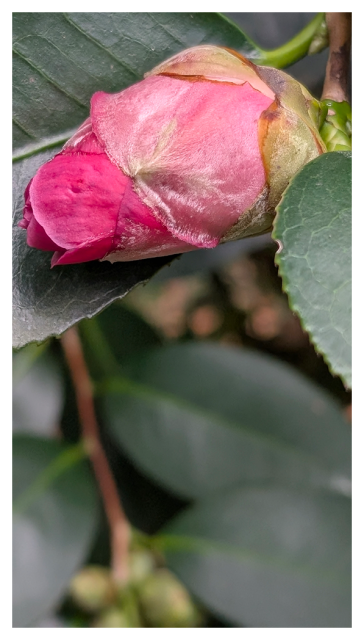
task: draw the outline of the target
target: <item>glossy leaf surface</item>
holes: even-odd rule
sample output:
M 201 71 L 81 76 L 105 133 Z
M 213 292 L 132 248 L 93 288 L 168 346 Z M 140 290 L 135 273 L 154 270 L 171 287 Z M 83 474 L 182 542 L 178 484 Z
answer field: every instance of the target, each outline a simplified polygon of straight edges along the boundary
M 334 487 L 344 492 L 350 491 L 350 431 L 337 404 L 325 393 L 283 364 L 254 352 L 240 351 L 214 345 L 181 344 L 154 350 L 136 360 L 129 368 L 129 379 L 117 378 L 100 387 L 103 413 L 108 429 L 142 471 L 171 491 L 184 498 L 198 498 L 231 485 L 243 482 L 279 481 L 288 484 Z
M 90 472 L 83 458 L 85 454 L 77 447 L 69 448 L 47 439 L 21 435 L 14 437 L 13 454 L 13 487 L 14 509 L 13 540 L 13 603 L 14 611 L 13 624 L 17 627 L 30 626 L 57 605 L 67 589 L 70 580 L 87 556 L 95 531 L 96 519 L 98 514 L 96 493 Z
M 259 627 L 349 627 L 351 623 L 351 530 L 350 499 L 337 495 L 271 487 L 239 489 L 231 491 L 188 509 L 163 530 L 157 540 L 167 557 L 167 562 L 192 592 L 206 605 L 238 626 Z
M 325 154 L 305 166 L 288 187 L 279 206 L 273 236 L 279 243 L 280 248 L 276 260 L 291 307 L 299 316 L 317 351 L 322 354 L 332 372 L 339 375 L 347 386 L 351 386 L 351 201 L 351 152 L 334 152 Z

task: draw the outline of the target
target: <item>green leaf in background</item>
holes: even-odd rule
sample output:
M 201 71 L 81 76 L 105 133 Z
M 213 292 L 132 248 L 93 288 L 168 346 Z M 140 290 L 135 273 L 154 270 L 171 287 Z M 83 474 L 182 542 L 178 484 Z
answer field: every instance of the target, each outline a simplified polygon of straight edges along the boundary
M 339 375 L 347 386 L 351 385 L 351 180 L 351 152 L 335 152 L 322 155 L 304 167 L 289 185 L 278 208 L 278 213 L 275 220 L 273 236 L 280 248 L 276 256 L 276 260 L 291 307 L 299 316 L 304 327 L 318 352 L 322 354 L 333 373 Z
M 216 345 L 191 343 L 160 348 L 142 355 L 128 370 L 131 379 L 117 378 L 101 386 L 103 415 L 105 426 L 140 469 L 169 490 L 184 498 L 200 498 L 228 486 L 244 482 L 279 482 L 295 485 L 325 486 L 347 492 L 350 488 L 351 445 L 350 430 L 336 402 L 324 392 L 287 366 L 269 357 L 245 350 L 240 351 Z
M 33 344 L 27 346 L 13 355 L 13 430 L 17 432 L 29 432 L 40 435 L 49 436 L 55 435 L 60 419 L 64 398 L 62 374 L 60 364 L 56 357 L 51 353 L 50 349 L 44 348 L 49 343 L 44 343 L 39 347 Z
M 54 155 L 75 129 L 88 115 L 90 98 L 95 91 L 117 92 L 141 79 L 144 73 L 165 59 L 185 48 L 207 42 L 231 47 L 250 57 L 257 55 L 257 50 L 239 28 L 218 13 L 22 13 L 13 13 L 13 80 L 15 169 L 14 174 L 14 257 L 13 279 L 14 297 L 14 347 L 21 347 L 29 342 L 45 340 L 49 336 L 58 335 L 84 317 L 91 317 L 117 298 L 123 296 L 139 282 L 144 282 L 172 259 L 167 258 L 115 264 L 95 262 L 50 269 L 50 254 L 30 248 L 26 245 L 26 234 L 16 226 L 24 205 L 23 195 L 27 184 L 41 164 Z
M 161 345 L 162 341 L 158 334 L 140 315 L 129 309 L 120 301 L 117 301 L 96 317 L 83 320 L 79 327 L 83 342 L 84 352 L 89 368 L 91 376 L 94 380 L 102 379 L 105 375 L 109 376 L 120 373 L 125 363 L 139 352 L 152 347 Z
M 57 604 L 64 594 L 72 577 L 87 555 L 94 535 L 98 513 L 96 493 L 90 472 L 83 459 L 85 454 L 78 447 L 68 447 L 47 439 L 23 435 L 16 435 L 13 444 L 13 487 L 14 509 L 13 542 L 13 626 L 18 627 L 30 626 L 38 619 L 46 614 Z
M 351 627 L 351 506 L 349 498 L 332 494 L 271 487 L 236 489 L 197 504 L 180 515 L 160 532 L 156 540 L 165 555 L 169 566 L 185 584 L 207 607 L 236 624 L 251 627 Z

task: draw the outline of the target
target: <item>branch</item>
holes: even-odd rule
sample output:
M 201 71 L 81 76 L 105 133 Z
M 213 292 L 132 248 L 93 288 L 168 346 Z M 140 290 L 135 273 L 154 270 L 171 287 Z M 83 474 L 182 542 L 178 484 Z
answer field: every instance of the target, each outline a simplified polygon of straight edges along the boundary
M 100 490 L 111 533 L 111 567 L 114 579 L 120 586 L 126 584 L 128 577 L 128 556 L 130 536 L 130 526 L 121 505 L 115 481 L 109 466 L 108 461 L 102 446 L 94 406 L 92 385 L 83 354 L 81 341 L 76 328 L 70 328 L 61 337 L 61 342 L 74 385 L 83 438 L 89 455 Z
M 348 89 L 348 82 L 350 66 L 351 42 L 351 13 L 326 13 L 326 19 L 329 35 L 329 54 L 324 85 L 323 89 L 322 100 L 328 99 L 337 102 L 349 102 Z

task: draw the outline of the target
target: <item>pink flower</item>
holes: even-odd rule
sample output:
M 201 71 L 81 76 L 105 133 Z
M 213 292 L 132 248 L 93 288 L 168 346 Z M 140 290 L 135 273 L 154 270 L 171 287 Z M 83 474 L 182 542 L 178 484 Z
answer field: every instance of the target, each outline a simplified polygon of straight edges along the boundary
M 198 248 L 211 248 L 222 242 L 264 232 L 271 228 L 275 208 L 290 179 L 302 165 L 326 150 L 318 134 L 314 100 L 302 86 L 281 71 L 256 66 L 233 51 L 208 45 L 183 51 L 150 72 L 144 80 L 117 94 L 97 93 L 91 98 L 91 114 L 57 156 L 41 167 L 26 189 L 23 219 L 18 225 L 27 230 L 27 241 L 30 246 L 48 251 L 53 250 L 52 266 L 93 260 L 128 261 L 189 251 Z

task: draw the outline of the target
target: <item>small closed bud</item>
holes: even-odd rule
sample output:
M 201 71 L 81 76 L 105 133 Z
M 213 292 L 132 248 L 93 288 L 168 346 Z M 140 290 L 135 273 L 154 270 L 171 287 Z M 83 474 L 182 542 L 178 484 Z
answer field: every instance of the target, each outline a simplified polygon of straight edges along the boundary
M 126 613 L 121 609 L 117 607 L 113 607 L 108 609 L 99 615 L 94 621 L 92 625 L 95 628 L 116 628 L 135 627 L 135 624 L 131 624 Z
M 130 574 L 129 577 L 129 584 L 133 585 L 137 585 L 144 581 L 148 575 L 150 575 L 155 568 L 155 561 L 153 556 L 151 552 L 145 549 L 137 550 L 130 552 L 129 557 Z
M 338 102 L 328 99 L 321 101 L 320 128 L 320 134 L 327 147 L 328 151 L 347 151 L 351 150 L 352 126 L 351 106 L 346 101 Z
M 113 580 L 109 569 L 101 566 L 88 566 L 75 575 L 70 584 L 69 595 L 76 604 L 85 611 L 89 613 L 96 613 L 116 602 L 118 594 L 116 585 Z
M 201 45 L 181 52 L 155 68 L 140 82 L 116 94 L 97 93 L 92 97 L 90 117 L 85 121 L 59 154 L 40 168 L 26 189 L 23 219 L 18 225 L 27 230 L 27 242 L 31 247 L 54 252 L 51 266 L 95 260 L 127 261 L 190 251 L 197 248 L 212 248 L 220 243 L 263 233 L 271 229 L 276 206 L 290 180 L 303 165 L 327 150 L 318 132 L 318 104 L 302 85 L 282 71 L 257 66 L 234 51 L 211 45 Z
M 166 569 L 159 569 L 151 575 L 140 585 L 139 592 L 139 603 L 142 614 L 149 626 L 154 627 L 174 628 L 177 627 L 193 627 L 198 626 L 201 622 L 201 615 L 191 599 L 185 587 Z

